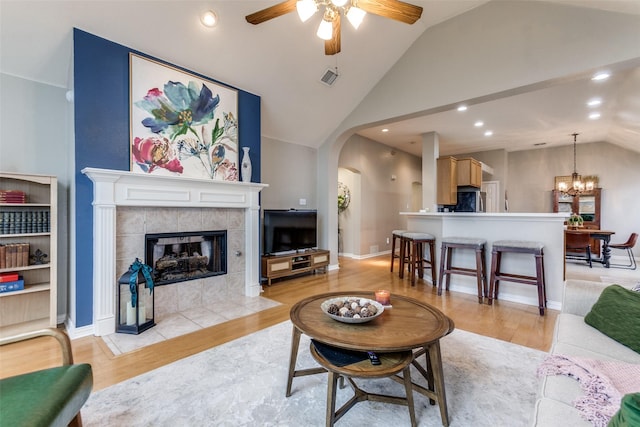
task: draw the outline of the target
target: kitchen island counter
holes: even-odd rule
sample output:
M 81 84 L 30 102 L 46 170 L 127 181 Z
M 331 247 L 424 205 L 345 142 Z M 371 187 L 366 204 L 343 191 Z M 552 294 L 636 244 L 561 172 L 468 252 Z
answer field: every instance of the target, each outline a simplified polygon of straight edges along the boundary
M 429 233 L 436 237 L 436 261 L 439 273 L 441 241 L 443 237 L 462 237 L 486 239 L 487 283 L 490 277 L 492 243 L 498 240 L 524 240 L 537 241 L 544 244 L 544 259 L 547 301 L 547 307 L 551 309 L 560 309 L 564 282 L 564 222 L 569 215 L 562 213 L 473 213 L 451 212 L 400 212 L 400 215 L 406 217 L 408 230 Z M 501 281 L 499 299 L 531 305 L 537 307 L 538 303 L 536 287 L 507 281 Z M 535 263 L 533 255 L 509 253 L 503 256 L 502 269 L 511 273 L 535 276 Z M 453 274 L 451 278 L 450 290 L 472 294 L 478 293 L 475 278 Z M 454 251 L 453 265 L 471 268 L 475 267 L 475 254 L 471 251 Z

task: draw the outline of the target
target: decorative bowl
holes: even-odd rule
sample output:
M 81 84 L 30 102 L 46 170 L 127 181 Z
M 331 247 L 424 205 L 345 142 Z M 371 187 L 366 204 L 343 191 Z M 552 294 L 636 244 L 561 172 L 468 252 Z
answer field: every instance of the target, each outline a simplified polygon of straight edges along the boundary
M 384 310 L 384 306 L 374 300 L 368 298 L 349 296 L 340 297 L 329 299 L 321 303 L 321 308 L 324 313 L 331 318 L 339 322 L 356 324 L 359 323 L 366 323 L 376 318 L 382 314 Z M 328 311 L 330 305 L 336 303 L 341 303 L 347 301 L 360 302 L 360 307 L 368 303 L 376 307 L 377 311 L 374 315 L 366 317 L 344 317 L 339 315 L 331 314 Z

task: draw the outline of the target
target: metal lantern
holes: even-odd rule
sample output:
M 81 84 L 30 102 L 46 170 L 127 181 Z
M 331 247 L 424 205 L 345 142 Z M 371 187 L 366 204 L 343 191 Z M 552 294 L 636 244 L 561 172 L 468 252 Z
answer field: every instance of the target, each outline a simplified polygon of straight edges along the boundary
M 118 288 L 117 297 L 118 308 L 116 332 L 132 334 L 138 334 L 154 326 L 154 300 L 152 272 L 152 268 L 142 263 L 136 258 L 135 262 L 130 266 L 129 270 L 120 277 L 118 281 Z

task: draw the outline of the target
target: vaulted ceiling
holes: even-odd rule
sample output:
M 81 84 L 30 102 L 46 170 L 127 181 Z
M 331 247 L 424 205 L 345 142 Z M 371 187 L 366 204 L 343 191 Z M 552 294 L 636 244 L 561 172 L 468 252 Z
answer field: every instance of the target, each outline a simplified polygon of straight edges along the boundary
M 342 52 L 331 57 L 324 54 L 324 42 L 315 36 L 319 16 L 303 24 L 294 12 L 255 26 L 245 22 L 245 15 L 275 4 L 279 1 L 230 0 L 226 1 L 126 1 L 122 0 L 48 1 L 0 0 L 0 72 L 72 90 L 72 28 L 75 27 L 256 94 L 262 97 L 262 137 L 313 147 L 320 146 L 426 29 L 484 4 L 486 0 L 411 0 L 424 9 L 421 19 L 413 26 L 369 14 L 357 31 L 346 24 L 342 26 Z M 361 135 L 418 155 L 420 134 L 432 131 L 440 133 L 441 153 L 446 154 L 501 148 L 511 150 L 532 148 L 535 143 L 571 144 L 570 132 L 586 130 L 591 141 L 606 140 L 640 152 L 640 63 L 620 70 L 606 83 L 596 86 L 588 79 L 562 84 L 541 86 L 525 93 L 502 94 L 471 101 L 468 111 L 460 114 L 449 106 L 426 116 L 384 125 L 391 131 L 382 134 L 380 125 L 359 131 Z M 640 16 L 640 0 L 555 0 L 554 2 Z M 588 120 L 585 102 L 596 95 L 604 99 L 600 120 Z M 220 22 L 213 29 L 200 25 L 199 15 L 208 8 L 216 11 Z M 327 69 L 337 70 L 339 77 L 330 88 L 319 81 Z M 482 120 L 495 134 L 489 139 L 471 125 L 475 120 Z

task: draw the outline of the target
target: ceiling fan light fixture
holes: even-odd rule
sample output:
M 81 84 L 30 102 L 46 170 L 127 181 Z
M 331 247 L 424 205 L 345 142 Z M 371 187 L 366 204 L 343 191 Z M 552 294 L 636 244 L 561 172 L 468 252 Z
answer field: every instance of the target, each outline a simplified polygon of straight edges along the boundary
M 302 22 L 305 22 L 314 15 L 318 8 L 317 3 L 313 0 L 299 0 L 296 4 L 296 8 L 298 15 Z
M 366 13 L 365 11 L 357 7 L 353 6 L 347 10 L 346 16 L 352 26 L 357 30 L 362 22 Z
M 332 22 L 327 20 L 325 16 L 321 22 L 318 28 L 317 32 L 317 36 L 322 39 L 325 40 L 331 40 L 333 36 L 333 26 Z

